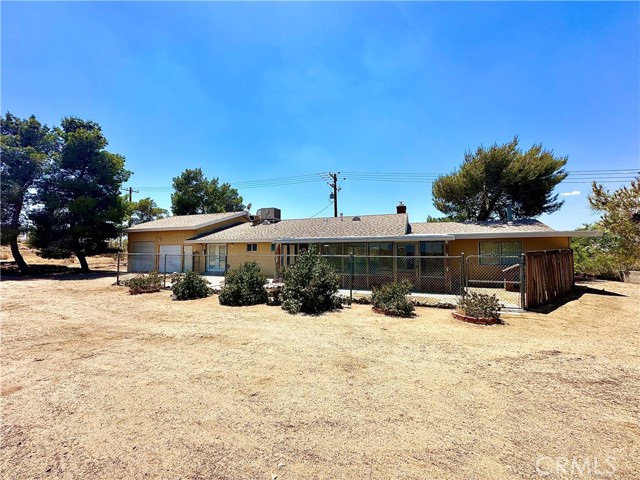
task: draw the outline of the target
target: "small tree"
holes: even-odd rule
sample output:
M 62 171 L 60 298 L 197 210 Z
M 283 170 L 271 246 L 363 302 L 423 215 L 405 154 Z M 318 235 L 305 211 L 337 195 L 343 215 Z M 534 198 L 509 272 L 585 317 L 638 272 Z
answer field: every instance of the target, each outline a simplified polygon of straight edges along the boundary
M 604 230 L 602 226 L 597 223 L 590 225 L 586 225 L 579 230 L 598 230 L 602 231 L 602 237 L 576 237 L 572 239 L 571 246 L 573 251 L 575 272 L 579 274 L 593 275 L 603 278 L 619 280 L 621 271 L 625 268 L 619 257 L 618 253 L 621 248 L 621 237 Z
M 171 197 L 173 215 L 183 215 L 230 212 L 242 211 L 245 207 L 242 202 L 243 200 L 236 190 L 227 183 L 220 185 L 218 177 L 208 181 L 201 169 L 186 169 L 181 175 L 173 179 L 174 192 Z
M 309 250 L 303 250 L 293 265 L 284 271 L 284 283 L 282 308 L 290 313 L 295 314 L 300 312 L 304 313 L 317 314 L 340 307 L 341 302 L 337 295 L 340 279 L 328 262 L 316 250 L 312 245 Z
M 124 168 L 124 157 L 105 151 L 107 142 L 98 123 L 72 117 L 61 120 L 61 128 L 56 129 L 60 150 L 46 170 L 38 192 L 39 208 L 33 210 L 31 216 L 34 226 L 31 242 L 36 247 L 41 249 L 41 255 L 46 258 L 66 258 L 76 254 L 83 271 L 89 271 L 87 256 L 110 252 L 109 240 L 116 238 L 126 215 L 126 204 L 120 193 L 121 185 L 129 178 L 130 172 Z
M 247 262 L 228 272 L 225 283 L 219 295 L 219 300 L 222 305 L 233 306 L 246 306 L 266 303 L 268 295 L 264 287 L 267 281 L 266 277 L 261 271 L 261 267 L 255 262 Z
M 592 186 L 592 192 L 588 198 L 591 208 L 595 211 L 603 213 L 598 223 L 606 233 L 610 233 L 618 243 L 610 250 L 620 265 L 620 271 L 640 266 L 640 177 L 627 186 L 623 187 L 611 193 L 602 186 L 594 182 Z
M 149 197 L 146 197 L 130 204 L 131 214 L 131 224 L 134 225 L 159 219 L 163 218 L 168 214 L 167 210 L 159 207 L 154 200 Z

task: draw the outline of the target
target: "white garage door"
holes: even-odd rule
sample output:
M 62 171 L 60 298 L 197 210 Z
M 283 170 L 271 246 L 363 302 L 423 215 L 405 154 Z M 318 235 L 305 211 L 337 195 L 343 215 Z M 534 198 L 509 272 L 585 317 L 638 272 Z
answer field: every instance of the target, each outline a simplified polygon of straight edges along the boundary
M 181 245 L 160 245 L 159 270 L 161 272 L 181 272 L 181 264 L 182 256 Z
M 133 242 L 131 251 L 133 255 L 129 255 L 128 267 L 128 271 L 133 272 L 149 272 L 155 270 L 155 242 Z

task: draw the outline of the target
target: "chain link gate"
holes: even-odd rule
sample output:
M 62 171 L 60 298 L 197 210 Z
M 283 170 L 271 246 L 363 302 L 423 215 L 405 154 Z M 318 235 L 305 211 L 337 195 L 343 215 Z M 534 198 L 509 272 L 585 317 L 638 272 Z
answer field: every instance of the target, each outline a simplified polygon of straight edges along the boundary
M 525 302 L 525 255 L 500 256 L 486 255 L 469 255 L 464 258 L 463 278 L 465 287 L 464 295 L 474 292 L 495 295 L 504 307 L 511 308 L 524 308 Z

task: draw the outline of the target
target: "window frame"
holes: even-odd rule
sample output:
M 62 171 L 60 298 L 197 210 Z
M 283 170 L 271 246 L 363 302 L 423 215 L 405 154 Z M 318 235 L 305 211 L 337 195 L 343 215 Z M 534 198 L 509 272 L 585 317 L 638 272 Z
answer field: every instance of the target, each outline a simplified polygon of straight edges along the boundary
M 488 240 L 484 241 L 479 241 L 478 244 L 479 265 L 496 266 L 509 266 L 519 263 L 519 257 L 524 253 L 523 246 L 523 242 L 520 240 Z M 519 253 L 513 254 L 503 254 L 503 247 L 507 244 L 512 244 L 517 246 L 516 250 L 519 250 Z M 486 246 L 490 244 L 496 244 L 497 248 L 496 249 L 497 253 L 483 253 L 483 244 Z M 518 257 L 518 260 L 517 260 L 512 257 Z M 509 257 L 506 260 L 505 257 Z

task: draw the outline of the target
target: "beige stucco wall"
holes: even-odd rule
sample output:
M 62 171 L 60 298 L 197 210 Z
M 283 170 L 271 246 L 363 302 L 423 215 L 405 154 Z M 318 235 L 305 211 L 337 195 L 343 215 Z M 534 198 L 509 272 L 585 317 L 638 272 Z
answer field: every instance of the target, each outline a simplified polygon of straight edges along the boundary
M 128 251 L 133 252 L 133 242 L 143 241 L 146 242 L 151 241 L 155 242 L 156 247 L 155 252 L 159 254 L 159 245 L 183 245 L 185 240 L 196 235 L 196 230 L 185 230 L 183 231 L 169 231 L 147 232 L 128 232 Z
M 486 239 L 486 241 L 522 241 L 523 247 L 523 251 L 548 250 L 566 249 L 570 248 L 570 237 L 550 237 L 548 238 L 496 238 Z M 479 255 L 479 242 L 485 240 L 475 240 L 456 240 L 449 242 L 448 254 L 452 256 L 457 256 L 463 253 L 466 255 Z
M 152 231 L 128 232 L 128 251 L 132 252 L 132 243 L 138 241 L 154 241 L 156 245 L 156 253 L 159 253 L 159 245 L 184 245 L 184 241 L 189 238 L 209 232 L 229 225 L 235 223 L 240 223 L 244 220 L 241 218 L 235 218 L 226 220 L 217 224 L 199 229 L 163 231 Z M 195 251 L 200 251 L 199 245 L 193 245 Z
M 242 223 L 247 220 L 241 217 L 224 220 L 214 225 L 198 229 L 162 231 L 152 231 L 128 232 L 128 252 L 133 252 L 133 242 L 155 242 L 155 253 L 159 253 L 161 245 L 181 245 L 181 254 L 184 254 L 184 241 L 195 236 L 204 234 L 235 223 Z M 205 272 L 206 261 L 205 257 L 206 253 L 206 245 L 202 244 L 191 244 L 194 257 L 193 260 L 193 267 L 195 271 L 201 272 Z
M 155 253 L 159 253 L 161 245 L 181 245 L 181 254 L 184 254 L 184 241 L 196 235 L 196 230 L 181 230 L 183 231 L 128 232 L 128 253 L 133 252 L 133 244 L 136 242 L 155 242 Z M 198 245 L 193 245 L 193 252 L 194 256 L 193 265 L 194 270 L 200 272 L 204 271 L 204 261 L 197 256 L 201 251 Z
M 275 252 L 271 252 L 271 242 L 257 243 L 257 252 L 247 252 L 247 243 L 239 243 L 227 244 L 228 260 L 228 264 L 229 268 L 235 268 L 245 262 L 253 261 L 259 264 L 263 273 L 269 277 L 275 276 Z

